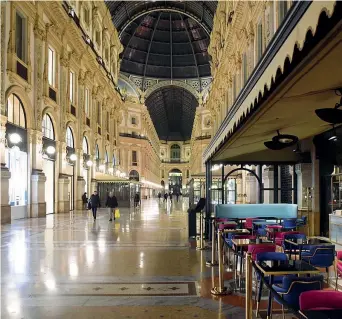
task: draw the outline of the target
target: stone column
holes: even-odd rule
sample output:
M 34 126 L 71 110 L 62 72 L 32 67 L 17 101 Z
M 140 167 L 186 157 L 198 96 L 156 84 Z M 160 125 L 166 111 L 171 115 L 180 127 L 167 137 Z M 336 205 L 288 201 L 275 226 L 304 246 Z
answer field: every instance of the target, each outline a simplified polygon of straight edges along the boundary
M 238 174 L 236 180 L 236 192 L 237 196 L 236 197 L 236 204 L 242 204 L 243 202 L 243 193 L 242 178 L 242 174 Z
M 58 143 L 60 144 L 55 146 L 59 148 L 58 151 L 59 165 L 58 188 L 58 199 L 57 212 L 60 213 L 64 213 L 69 212 L 70 209 L 68 195 L 68 185 L 70 181 L 69 180 L 68 176 L 64 175 L 66 171 L 66 167 L 67 163 L 66 158 L 66 142 L 64 141 Z M 66 134 L 61 135 L 64 137 L 65 135 Z
M 30 217 L 42 217 L 46 215 L 46 210 L 45 193 L 44 189 L 46 180 L 46 177 L 42 169 L 42 139 L 43 133 L 39 131 L 35 130 L 31 130 L 27 133 L 30 134 L 31 148 L 30 147 L 32 164 L 31 187 L 31 202 Z
M 9 204 L 9 181 L 11 174 L 6 166 L 5 161 L 5 153 L 6 141 L 5 137 L 6 129 L 5 125 L 7 121 L 7 117 L 3 115 L 0 115 L 0 147 L 1 151 L 0 152 L 1 186 L 1 224 L 11 223 L 11 208 Z
M 255 175 L 254 177 L 251 173 L 247 173 L 246 178 L 246 193 L 247 195 L 246 202 L 251 204 L 255 204 L 257 201 L 257 192 L 255 180 L 256 180 Z
M 274 171 L 273 167 L 267 167 L 269 168 L 265 168 L 263 172 L 263 180 L 264 188 L 273 188 L 274 186 Z M 274 202 L 274 195 L 273 190 L 271 191 L 266 191 L 268 190 L 264 191 L 264 203 L 267 204 L 273 204 Z

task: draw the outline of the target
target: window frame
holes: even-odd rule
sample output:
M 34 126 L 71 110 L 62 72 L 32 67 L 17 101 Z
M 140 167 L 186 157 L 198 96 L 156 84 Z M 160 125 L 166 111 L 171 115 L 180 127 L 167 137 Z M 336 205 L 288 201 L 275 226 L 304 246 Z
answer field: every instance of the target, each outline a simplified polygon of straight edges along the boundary
M 15 13 L 15 49 L 16 57 L 25 64 L 27 64 L 28 47 L 27 46 L 28 39 L 27 24 L 27 17 L 22 13 L 18 10 L 16 10 Z M 19 47 L 18 44 L 19 42 L 17 36 L 18 17 L 20 17 L 22 21 L 21 29 L 22 27 L 21 33 L 22 37 L 20 43 L 22 52 L 21 53 L 19 57 L 18 52 Z
M 89 146 L 88 141 L 86 137 L 87 136 L 83 136 L 82 143 L 82 148 L 83 154 L 89 155 Z M 86 153 L 85 151 L 86 149 Z
M 85 88 L 85 111 L 86 117 L 90 117 L 90 90 L 87 88 Z
M 55 140 L 55 135 L 53 123 L 50 115 L 46 113 L 45 113 L 42 120 L 42 132 L 44 137 L 47 138 L 51 140 Z
M 74 105 L 75 101 L 75 72 L 74 72 L 71 70 L 70 69 L 69 76 L 69 100 L 72 105 Z
M 27 125 L 26 114 L 24 106 L 21 100 L 15 93 L 11 93 L 7 99 L 6 102 L 6 109 L 7 121 L 12 124 L 22 128 L 27 129 Z M 12 100 L 11 107 L 12 105 L 12 110 L 13 111 L 9 112 L 9 101 L 12 96 Z M 17 112 L 15 112 L 15 108 L 17 104 L 18 108 Z M 15 117 L 16 113 L 19 117 L 17 121 Z M 23 126 L 21 120 L 23 116 L 23 120 L 24 124 Z M 15 103 L 15 99 L 18 100 L 18 103 Z M 12 115 L 12 119 L 10 118 L 10 114 Z
M 74 148 L 75 144 L 74 137 L 72 130 L 70 126 L 67 126 L 66 133 L 65 142 L 66 140 L 67 147 L 72 148 Z M 73 142 L 71 143 L 68 142 Z
M 49 44 L 48 49 L 48 80 L 49 86 L 55 88 L 56 86 L 56 52 Z M 52 52 L 52 57 L 51 61 L 52 63 L 52 67 L 50 64 L 50 52 Z M 51 80 L 50 78 L 51 76 Z
M 136 150 L 132 150 L 132 154 L 131 152 L 132 157 L 132 166 L 134 166 L 133 164 L 137 164 L 138 162 L 138 155 Z M 135 162 L 134 160 L 135 158 Z

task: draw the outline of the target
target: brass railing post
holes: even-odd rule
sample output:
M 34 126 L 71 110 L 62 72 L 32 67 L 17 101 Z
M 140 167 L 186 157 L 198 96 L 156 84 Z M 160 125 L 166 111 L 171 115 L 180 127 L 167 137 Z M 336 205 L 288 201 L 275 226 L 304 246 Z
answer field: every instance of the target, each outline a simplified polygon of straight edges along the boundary
M 215 219 L 213 219 L 211 223 L 212 223 L 212 246 L 211 257 L 211 261 L 207 261 L 206 264 L 206 265 L 211 267 L 213 266 L 217 266 L 218 264 L 216 260 L 216 242 L 215 225 Z
M 251 253 L 247 253 L 246 256 L 246 262 L 245 260 L 246 266 L 246 293 L 245 318 L 248 319 L 252 319 L 252 274 L 253 270 L 252 261 L 252 257 Z
M 217 234 L 218 240 L 218 254 L 219 274 L 219 285 L 218 287 L 214 287 L 211 289 L 211 293 L 214 295 L 225 295 L 231 293 L 231 291 L 227 289 L 224 285 L 224 269 L 223 264 L 222 237 L 222 230 L 218 230 L 218 236 Z
M 195 249 L 200 250 L 204 250 L 208 248 L 204 246 L 204 241 L 203 234 L 204 236 L 203 227 L 203 213 L 201 210 L 200 215 L 200 246 Z

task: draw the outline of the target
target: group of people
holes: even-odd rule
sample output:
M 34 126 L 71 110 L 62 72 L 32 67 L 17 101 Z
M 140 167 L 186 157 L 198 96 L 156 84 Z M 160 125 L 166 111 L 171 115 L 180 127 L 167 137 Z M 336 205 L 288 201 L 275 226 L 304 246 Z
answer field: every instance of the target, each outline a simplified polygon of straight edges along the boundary
M 101 205 L 100 198 L 97 191 L 95 190 L 88 200 L 86 191 L 82 196 L 82 201 L 85 209 L 91 209 L 92 211 L 93 217 L 95 221 L 96 220 L 97 210 Z M 118 202 L 116 196 L 114 196 L 113 192 L 109 192 L 107 198 L 105 206 L 108 208 L 109 220 L 110 221 L 115 220 L 115 215 L 114 211 L 118 208 Z M 139 204 L 141 204 L 140 194 L 136 193 L 134 197 L 134 205 L 135 209 Z
M 169 197 L 171 203 L 172 203 L 173 195 L 175 195 L 170 192 L 169 193 L 165 192 L 164 196 L 163 194 L 164 202 L 166 202 Z M 180 194 L 178 193 L 175 194 L 177 202 L 179 201 L 179 198 Z M 162 196 L 161 193 L 158 193 L 158 194 L 159 202 Z
M 85 209 L 91 209 L 92 211 L 93 217 L 96 221 L 97 209 L 102 206 L 101 205 L 100 198 L 97 191 L 95 190 L 88 200 L 86 191 L 82 196 L 82 201 L 84 205 Z M 117 207 L 118 209 L 118 203 L 117 199 L 112 192 L 109 192 L 107 198 L 105 205 L 107 207 L 109 216 L 109 221 L 115 220 L 115 214 L 114 212 Z

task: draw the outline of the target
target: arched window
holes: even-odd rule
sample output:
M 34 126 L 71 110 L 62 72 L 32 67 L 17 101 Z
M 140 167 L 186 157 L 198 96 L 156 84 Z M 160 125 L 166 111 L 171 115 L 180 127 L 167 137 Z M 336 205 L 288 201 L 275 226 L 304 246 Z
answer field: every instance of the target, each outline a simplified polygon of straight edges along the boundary
M 74 148 L 74 139 L 72 131 L 70 127 L 68 125 L 66 132 L 66 141 L 67 147 Z
M 95 147 L 95 159 L 98 160 L 100 159 L 100 156 L 98 144 L 96 144 Z
M 53 124 L 51 118 L 48 114 L 45 114 L 42 121 L 42 128 L 43 136 L 49 139 L 54 140 L 55 138 Z
M 171 147 L 171 160 L 178 160 L 179 162 L 180 158 L 180 146 L 176 144 L 173 144 Z
M 105 163 L 108 163 L 109 161 L 108 153 L 106 149 L 105 154 Z
M 26 118 L 24 108 L 22 103 L 18 96 L 14 94 L 11 94 L 7 100 L 7 112 L 8 122 L 26 129 Z
M 83 139 L 82 146 L 83 152 L 84 154 L 88 154 L 89 151 L 87 138 L 84 136 Z
M 129 174 L 129 180 L 132 180 L 139 181 L 139 174 L 136 170 L 132 170 Z
M 116 158 L 114 153 L 113 155 L 113 159 L 112 157 L 113 165 L 114 166 L 116 166 Z

